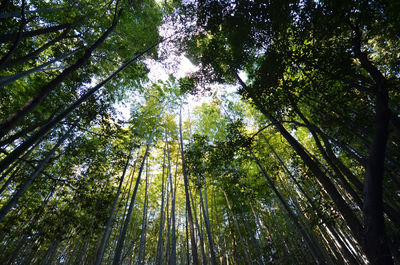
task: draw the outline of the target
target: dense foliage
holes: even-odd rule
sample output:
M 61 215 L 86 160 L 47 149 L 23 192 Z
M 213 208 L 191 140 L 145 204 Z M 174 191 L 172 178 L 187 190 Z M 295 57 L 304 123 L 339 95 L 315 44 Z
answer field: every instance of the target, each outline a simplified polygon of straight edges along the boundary
M 400 264 L 400 105 L 400 25 L 398 1 L 237 1 L 233 0 L 193 1 L 116 0 L 106 1 L 22 1 L 2 0 L 0 6 L 0 206 L 0 264 L 7 264 L 283 264 Z M 196 66 L 190 74 L 183 76 L 177 72 L 180 62 L 171 59 L 188 57 Z M 147 78 L 157 62 L 169 69 L 168 78 L 155 80 Z

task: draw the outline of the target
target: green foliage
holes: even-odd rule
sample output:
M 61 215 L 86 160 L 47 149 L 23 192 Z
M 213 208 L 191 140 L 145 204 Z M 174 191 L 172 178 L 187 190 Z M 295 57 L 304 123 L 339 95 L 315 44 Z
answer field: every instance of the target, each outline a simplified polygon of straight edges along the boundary
M 189 109 L 189 115 L 183 122 L 183 155 L 190 183 L 196 239 L 203 237 L 206 259 L 210 261 L 211 246 L 204 219 L 208 219 L 218 264 L 315 264 L 314 257 L 304 235 L 309 237 L 318 254 L 329 264 L 356 264 L 365 262 L 364 251 L 347 222 L 348 213 L 344 213 L 304 158 L 283 133 L 287 131 L 322 172 L 357 220 L 366 217 L 356 197 L 362 198 L 366 167 L 374 140 L 377 88 L 374 72 L 365 65 L 365 58 L 384 78 L 389 100 L 390 117 L 383 183 L 384 220 L 387 237 L 393 247 L 397 249 L 400 236 L 396 225 L 400 214 L 398 201 L 400 158 L 399 115 L 399 4 L 394 1 L 156 1 L 149 0 L 130 1 L 120 0 L 117 10 L 122 10 L 116 28 L 100 47 L 94 50 L 88 63 L 74 71 L 0 141 L 0 159 L 6 158 L 55 116 L 130 59 L 160 41 L 159 26 L 173 20 L 180 31 L 173 35 L 173 44 L 197 65 L 199 71 L 178 79 L 172 75 L 167 81 L 153 83 L 147 78 L 148 67 L 142 59 L 133 63 L 34 143 L 3 172 L 0 178 L 0 208 L 4 207 L 24 184 L 69 127 L 78 122 L 72 134 L 60 146 L 40 173 L 0 223 L 0 264 L 93 264 L 121 181 L 121 188 L 105 246 L 102 264 L 111 264 L 132 196 L 136 192 L 122 253 L 122 264 L 137 263 L 143 208 L 148 210 L 144 264 L 155 264 L 160 223 L 163 218 L 162 244 L 163 264 L 167 264 L 172 252 L 172 207 L 174 203 L 177 264 L 192 264 L 186 229 L 186 206 L 177 115 L 180 109 Z M 27 16 L 24 33 L 70 22 L 72 28 L 22 38 L 13 50 L 13 40 L 0 42 L 0 57 L 11 65 L 0 67 L 1 78 L 18 74 L 75 50 L 76 53 L 50 65 L 56 69 L 34 72 L 0 89 L 0 117 L 3 121 L 31 99 L 44 86 L 81 58 L 85 52 L 110 26 L 114 18 L 116 1 L 49 1 L 33 0 L 26 3 L 26 10 L 57 9 Z M 8 31 L 1 34 L 17 33 L 23 21 L 18 15 L 0 19 L 0 26 Z M 20 12 L 22 1 L 1 1 L 0 14 Z M 20 63 L 10 63 L 25 57 L 65 32 L 64 36 L 36 55 Z M 147 142 L 154 134 L 141 180 L 135 189 Z M 194 107 L 191 95 L 213 94 L 209 102 Z M 122 112 L 131 114 L 128 121 L 123 121 L 115 104 L 125 102 Z M 238 84 L 240 97 L 214 90 L 230 89 Z M 145 204 L 144 174 L 149 178 L 148 205 Z M 157 48 L 145 55 L 160 61 Z M 160 48 L 167 49 L 170 44 L 162 43 Z M 161 210 L 162 193 L 165 206 Z M 238 83 L 238 74 L 245 79 Z M 159 116 L 158 126 L 152 131 Z

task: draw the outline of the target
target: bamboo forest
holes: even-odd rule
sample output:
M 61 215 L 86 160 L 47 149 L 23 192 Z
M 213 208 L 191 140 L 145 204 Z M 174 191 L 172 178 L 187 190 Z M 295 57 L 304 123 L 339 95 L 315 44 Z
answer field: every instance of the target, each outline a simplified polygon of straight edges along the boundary
M 400 265 L 400 0 L 24 0 L 0 0 L 0 265 L 142 265 L 146 264 L 243 265 L 285 264 L 354 265 Z

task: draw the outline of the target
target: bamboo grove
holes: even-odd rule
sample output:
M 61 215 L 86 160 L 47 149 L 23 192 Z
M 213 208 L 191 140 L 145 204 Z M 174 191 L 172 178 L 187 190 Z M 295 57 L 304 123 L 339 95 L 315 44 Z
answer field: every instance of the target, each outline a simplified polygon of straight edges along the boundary
M 400 264 L 400 79 L 400 3 L 396 1 L 261 1 L 210 0 L 206 1 L 100 0 L 15 1 L 1 0 L 0 8 L 0 264 L 91 264 L 209 264 L 213 265 L 244 264 L 371 264 L 375 265 Z M 183 57 L 194 63 L 192 70 L 179 75 Z M 163 66 L 163 74 L 154 69 L 157 63 Z M 156 78 L 149 77 L 155 70 Z

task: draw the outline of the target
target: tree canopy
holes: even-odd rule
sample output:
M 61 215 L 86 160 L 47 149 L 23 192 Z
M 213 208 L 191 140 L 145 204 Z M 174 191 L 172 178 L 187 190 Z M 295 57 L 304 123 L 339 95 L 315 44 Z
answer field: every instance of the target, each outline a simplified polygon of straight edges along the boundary
M 208 1 L 168 1 L 138 0 L 84 1 L 2 0 L 0 4 L 0 178 L 0 264 L 114 264 L 222 264 L 375 264 L 400 264 L 400 16 L 400 3 L 396 1 L 261 1 L 212 0 Z

